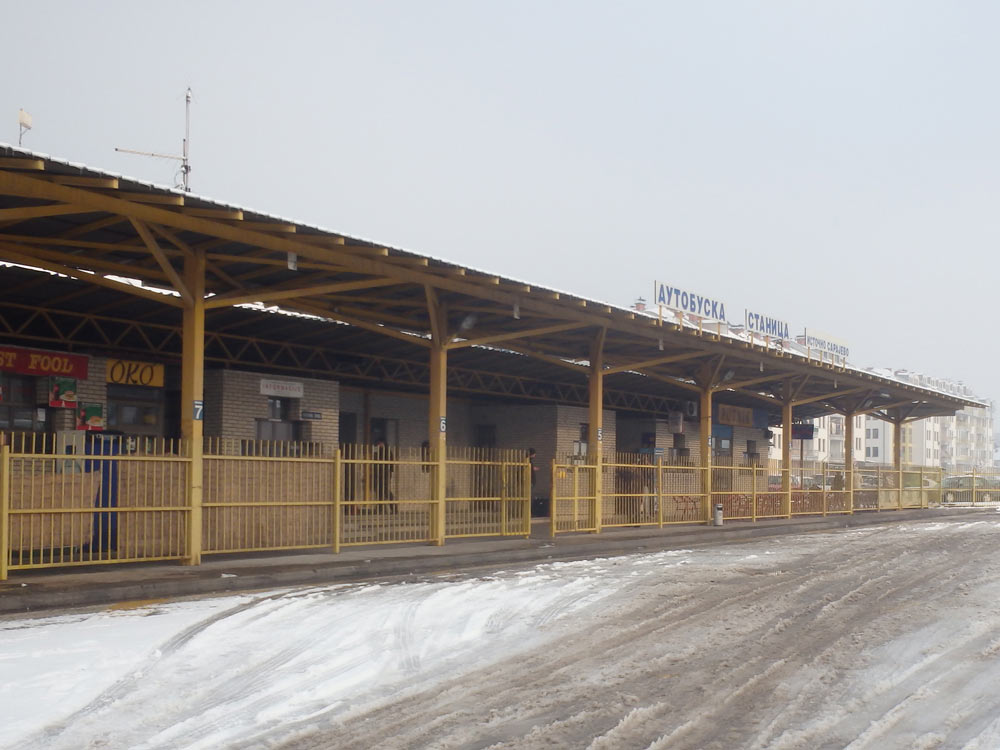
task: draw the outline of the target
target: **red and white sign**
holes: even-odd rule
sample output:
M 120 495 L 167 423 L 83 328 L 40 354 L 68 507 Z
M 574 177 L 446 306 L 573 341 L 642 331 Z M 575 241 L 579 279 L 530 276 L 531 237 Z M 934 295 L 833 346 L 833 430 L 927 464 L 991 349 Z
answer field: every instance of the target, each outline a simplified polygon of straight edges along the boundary
M 62 376 L 86 380 L 88 376 L 88 364 L 89 360 L 87 356 L 12 347 L 0 346 L 0 370 L 26 375 L 47 376 Z

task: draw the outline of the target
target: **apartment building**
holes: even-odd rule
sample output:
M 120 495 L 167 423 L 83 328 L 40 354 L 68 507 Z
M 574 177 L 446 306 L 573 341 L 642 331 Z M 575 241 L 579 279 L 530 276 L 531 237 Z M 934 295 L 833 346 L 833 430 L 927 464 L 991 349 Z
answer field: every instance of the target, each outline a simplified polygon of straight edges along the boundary
M 994 418 L 992 402 L 989 408 L 964 408 L 951 417 L 932 417 L 904 425 L 902 431 L 902 460 L 904 464 L 941 467 L 950 472 L 963 472 L 975 469 L 991 469 L 997 466 L 994 456 Z M 792 456 L 797 459 L 800 455 L 807 461 L 843 462 L 845 457 L 846 419 L 843 415 L 832 415 L 813 420 L 814 438 L 806 441 L 793 441 Z M 859 415 L 854 418 L 854 461 L 891 466 L 894 460 L 894 432 L 892 424 L 871 415 Z M 873 370 L 878 374 L 958 396 L 977 398 L 971 388 L 962 383 L 901 370 Z M 781 458 L 781 433 L 776 429 L 769 451 L 769 458 Z

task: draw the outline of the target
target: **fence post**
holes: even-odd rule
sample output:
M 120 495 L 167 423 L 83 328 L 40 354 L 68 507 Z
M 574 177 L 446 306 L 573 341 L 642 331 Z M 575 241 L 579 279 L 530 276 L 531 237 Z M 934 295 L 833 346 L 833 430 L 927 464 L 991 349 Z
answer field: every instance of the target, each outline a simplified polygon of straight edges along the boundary
M 10 447 L 4 441 L 0 449 L 0 580 L 7 580 L 10 555 L 9 543 L 10 531 L 9 515 L 10 499 Z M 5 437 L 0 433 L 0 442 Z
M 903 508 L 903 475 L 902 464 L 901 461 L 897 468 L 897 509 L 900 510 Z
M 855 478 L 853 456 L 851 456 L 849 460 L 845 465 L 845 487 L 847 491 L 847 510 L 849 514 L 854 514 L 854 486 Z
M 507 536 L 507 512 L 508 508 L 507 497 L 507 463 L 501 459 L 501 489 L 500 506 L 501 536 Z
M 342 471 L 341 452 L 339 447 L 335 449 L 333 461 L 332 508 L 332 551 L 336 554 L 340 552 L 341 538 L 342 488 Z
M 522 529 L 525 533 L 526 538 L 530 538 L 531 534 L 531 505 L 533 498 L 532 486 L 531 485 L 533 475 L 532 462 L 528 460 L 523 467 L 524 476 L 522 486 L 526 488 L 520 501 L 522 504 L 522 514 L 524 518 Z
M 978 487 L 977 475 L 975 465 L 972 469 L 972 501 L 974 506 L 977 501 L 979 496 Z
M 919 469 L 919 487 L 920 507 L 924 508 L 928 507 L 926 493 L 924 486 L 924 468 L 922 464 Z
M 657 464 L 655 481 L 657 497 L 657 505 L 658 527 L 662 529 L 664 521 L 663 518 L 664 513 L 663 478 L 663 461 L 662 456 L 657 456 Z
M 446 529 L 447 495 L 447 452 L 443 441 L 438 447 L 437 463 L 434 475 L 435 479 L 434 498 L 436 502 L 436 510 L 435 527 L 432 531 L 435 545 L 440 546 L 445 545 Z
M 574 499 L 574 530 L 579 532 L 581 524 L 580 480 L 580 465 L 574 465 L 573 493 Z M 589 504 L 586 507 L 592 510 L 593 506 Z
M 826 517 L 828 508 L 827 487 L 828 464 L 825 460 L 822 464 L 822 485 L 821 489 L 822 505 L 822 516 Z
M 881 497 L 883 490 L 881 479 L 881 472 L 880 465 L 876 463 L 876 511 L 879 512 L 882 510 Z
M 557 477 L 556 462 L 553 458 L 551 466 L 550 499 L 550 538 L 556 538 L 556 511 L 557 507 L 556 500 L 557 496 L 556 489 L 556 481 Z
M 752 490 L 751 499 L 752 503 L 751 510 L 751 517 L 754 524 L 757 520 L 757 495 L 758 475 L 761 471 L 760 467 L 754 465 L 751 468 L 751 474 Z

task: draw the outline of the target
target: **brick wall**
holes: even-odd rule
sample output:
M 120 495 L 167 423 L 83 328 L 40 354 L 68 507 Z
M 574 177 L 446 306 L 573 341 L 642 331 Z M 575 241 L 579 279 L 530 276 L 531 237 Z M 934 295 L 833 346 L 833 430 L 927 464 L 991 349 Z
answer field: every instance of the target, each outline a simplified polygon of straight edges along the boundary
M 88 403 L 100 403 L 104 408 L 104 415 L 107 419 L 107 397 L 106 368 L 107 357 L 89 357 L 88 378 L 84 380 L 77 380 L 77 404 Z M 74 430 L 76 426 L 76 413 L 74 409 L 53 408 L 49 410 L 49 429 L 54 431 Z M 50 382 L 49 377 L 39 377 L 37 383 L 39 403 L 48 403 L 49 396 L 48 389 Z
M 580 440 L 581 434 L 581 424 L 589 423 L 589 413 L 587 407 L 567 406 L 556 406 L 556 454 L 558 459 L 562 460 L 571 455 L 574 449 L 574 443 Z M 617 448 L 617 424 L 615 412 L 605 409 L 603 413 L 603 455 L 614 454 Z
M 260 392 L 260 379 L 281 380 L 303 384 L 303 397 L 292 399 L 290 417 L 294 421 L 299 421 L 302 410 L 322 413 L 321 420 L 301 420 L 301 440 L 335 444 L 338 440 L 340 397 L 339 384 L 335 381 L 306 378 L 285 378 L 234 370 L 210 370 L 205 372 L 205 435 L 244 439 L 256 439 L 257 419 L 267 419 L 267 396 Z
M 429 400 L 427 396 L 418 394 L 392 394 L 368 392 L 368 418 L 398 420 L 398 445 L 401 449 L 418 448 L 428 439 Z M 447 443 L 453 446 L 469 446 L 472 440 L 472 426 L 469 401 L 449 397 L 448 402 Z M 340 407 L 343 412 L 350 412 L 357 415 L 358 432 L 356 442 L 363 443 L 365 439 L 364 425 L 365 415 L 365 391 L 345 388 L 341 394 Z
M 557 407 L 553 405 L 520 405 L 478 404 L 472 407 L 472 419 L 474 424 L 494 424 L 496 428 L 498 447 L 506 449 L 527 450 L 533 447 L 536 451 L 535 464 L 538 468 L 534 493 L 535 497 L 548 497 L 551 485 L 551 465 L 556 456 L 556 431 Z

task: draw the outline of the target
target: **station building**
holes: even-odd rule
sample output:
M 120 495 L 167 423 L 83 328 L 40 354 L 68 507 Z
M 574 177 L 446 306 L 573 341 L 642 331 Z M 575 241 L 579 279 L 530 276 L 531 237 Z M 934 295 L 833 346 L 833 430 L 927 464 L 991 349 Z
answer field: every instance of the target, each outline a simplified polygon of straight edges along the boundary
M 849 367 L 844 361 L 794 352 L 767 336 L 752 335 L 682 310 L 651 313 L 615 306 L 0 144 L 0 395 L 0 432 L 6 433 L 0 492 L 6 499 L 3 564 L 9 568 L 145 559 L 179 559 L 196 564 L 202 553 L 421 541 L 443 543 L 448 536 L 529 534 L 528 504 L 534 496 L 550 501 L 552 531 L 598 531 L 607 526 L 706 521 L 715 501 L 733 518 L 788 517 L 796 512 L 854 512 L 851 449 L 838 467 L 841 489 L 823 495 L 821 511 L 807 498 L 793 497 L 791 425 L 826 415 L 846 415 L 847 433 L 860 415 L 877 414 L 899 429 L 915 420 L 952 414 L 979 401 Z M 904 464 L 897 454 L 896 503 L 904 506 Z M 784 436 L 781 461 L 768 461 L 769 445 Z M 97 447 L 101 434 L 120 436 L 112 451 Z M 673 290 L 689 309 L 701 298 L 684 290 Z

